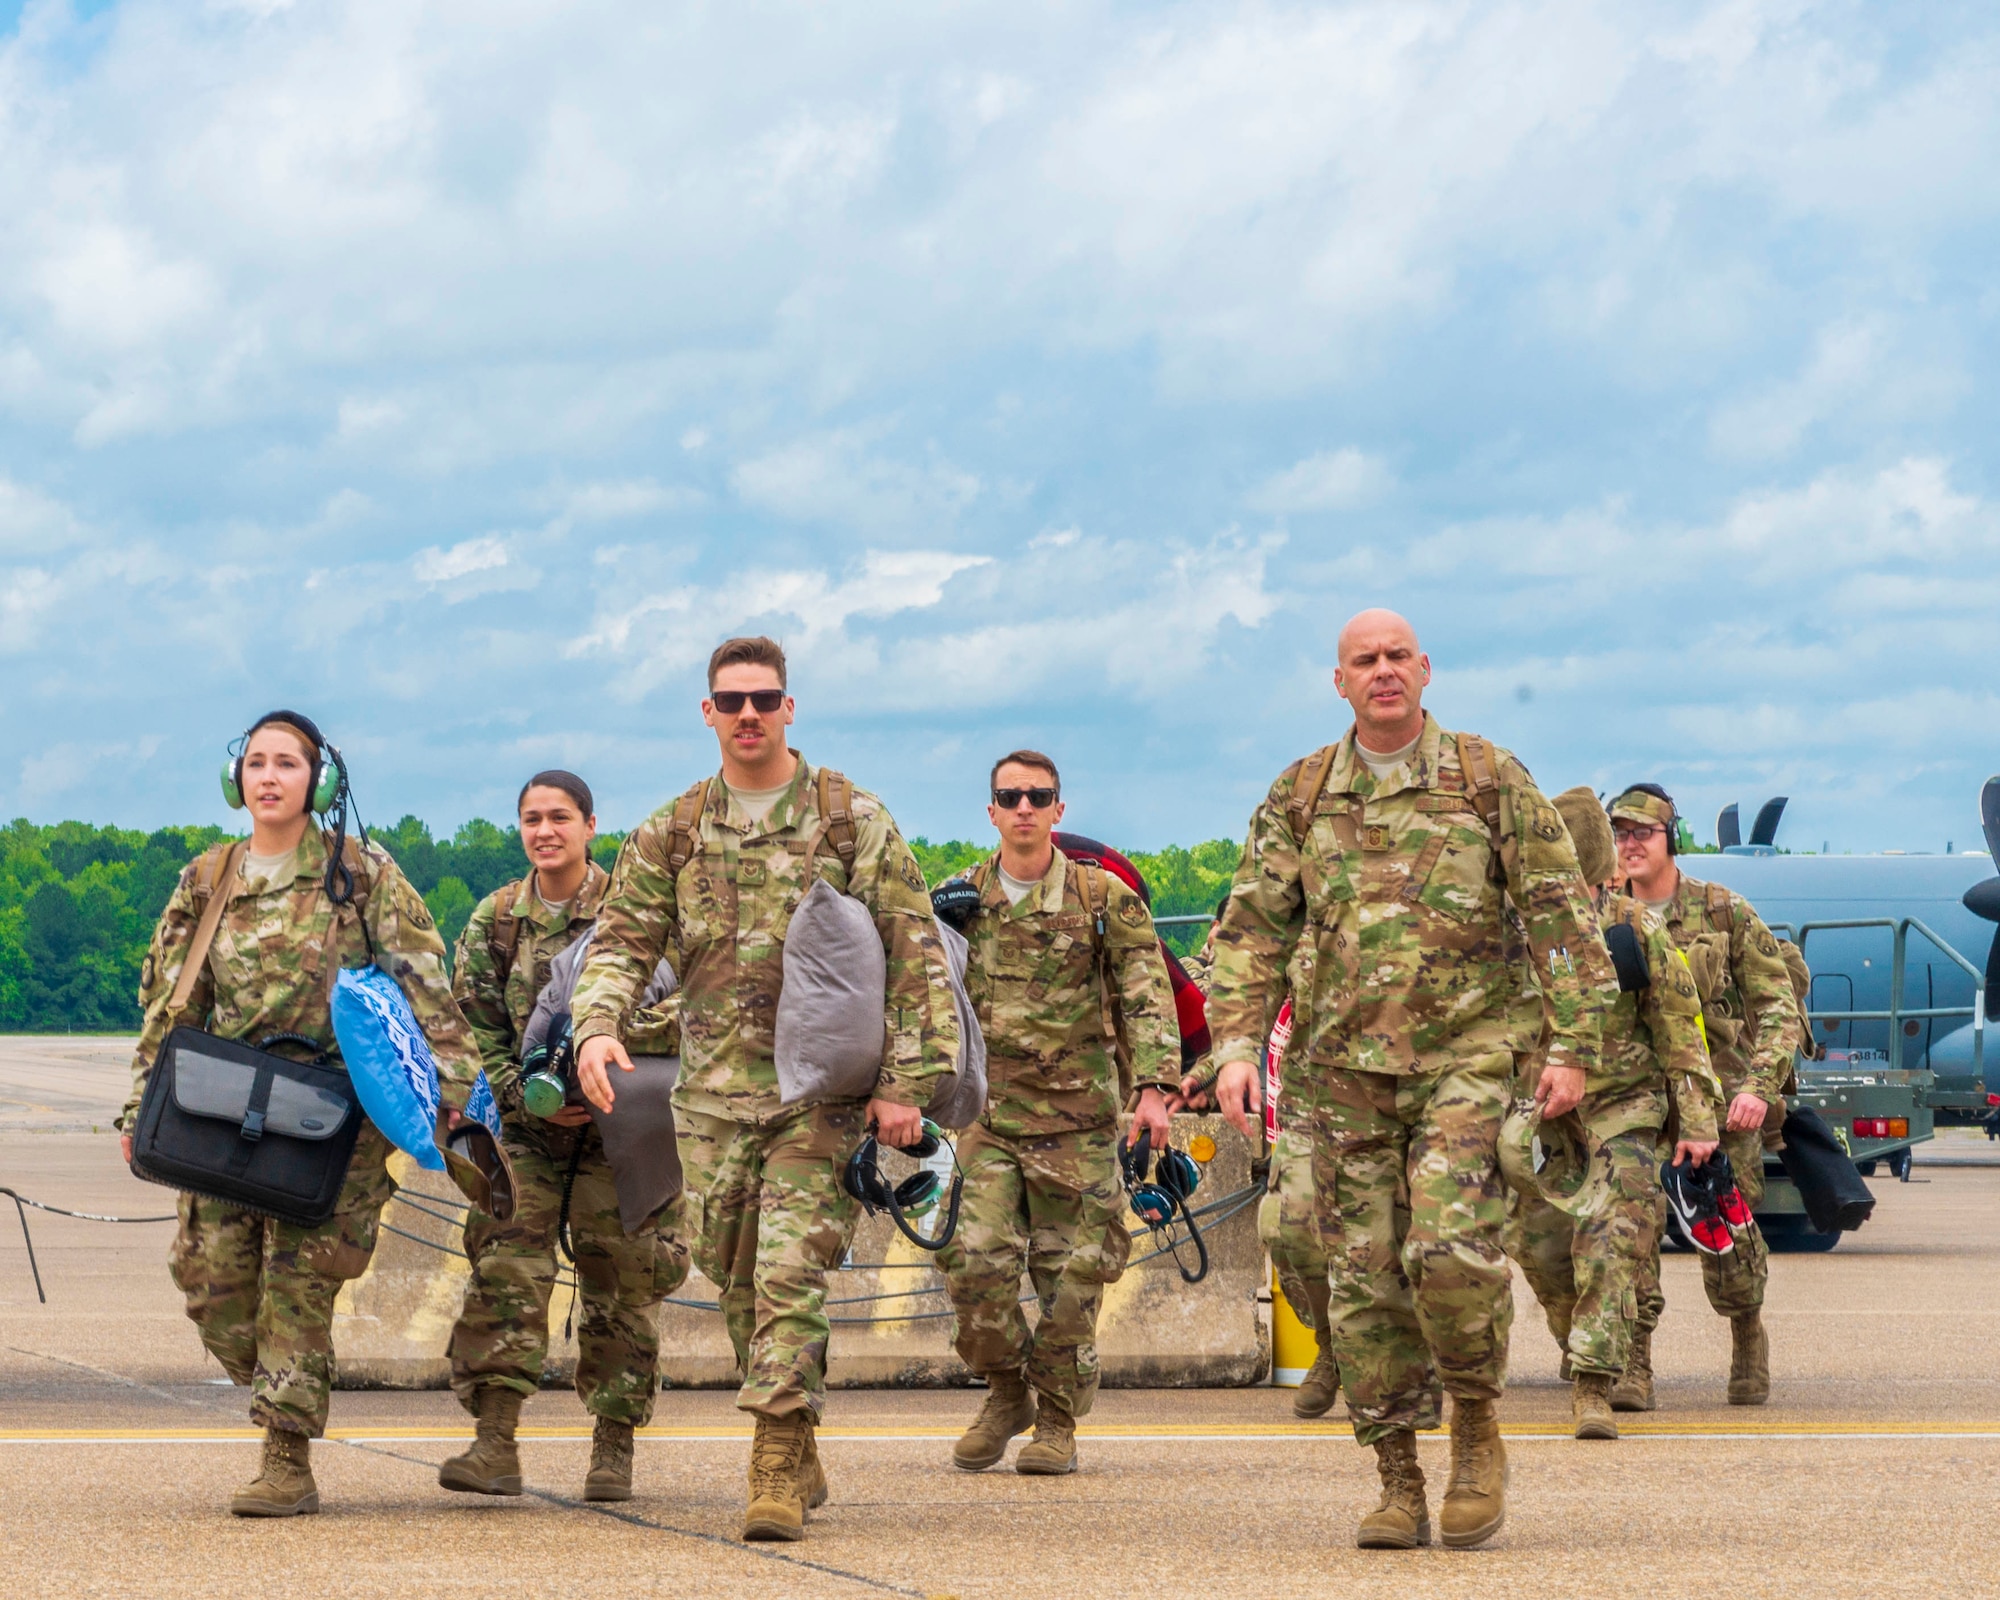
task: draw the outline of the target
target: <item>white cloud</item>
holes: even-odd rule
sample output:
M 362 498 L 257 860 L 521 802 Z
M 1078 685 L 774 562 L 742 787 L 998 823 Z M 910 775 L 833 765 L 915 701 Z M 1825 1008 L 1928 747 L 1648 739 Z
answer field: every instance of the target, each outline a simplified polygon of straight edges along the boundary
M 1393 476 L 1383 461 L 1350 446 L 1335 450 L 1317 452 L 1269 478 L 1248 497 L 1251 508 L 1276 513 L 1332 511 L 1359 507 L 1379 497 L 1393 485 Z
M 919 466 L 874 454 L 871 448 L 879 436 L 878 429 L 844 429 L 796 440 L 761 456 L 741 462 L 731 473 L 732 487 L 745 502 L 792 520 L 845 523 L 863 531 L 950 522 L 973 503 L 982 489 L 979 478 L 939 458 Z
M 510 559 L 505 544 L 498 538 L 489 536 L 462 541 L 447 550 L 434 547 L 418 553 L 411 563 L 412 574 L 419 582 L 436 585 L 448 583 L 474 574 L 505 567 Z

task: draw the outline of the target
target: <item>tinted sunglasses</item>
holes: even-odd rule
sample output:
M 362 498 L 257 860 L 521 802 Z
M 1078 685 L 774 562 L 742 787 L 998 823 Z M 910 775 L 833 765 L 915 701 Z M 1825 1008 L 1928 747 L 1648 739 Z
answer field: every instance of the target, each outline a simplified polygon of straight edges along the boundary
M 1025 795 L 1034 809 L 1045 809 L 1054 804 L 1058 797 L 1058 790 L 1052 787 L 1035 787 L 1031 788 L 997 788 L 992 791 L 993 800 L 1001 809 L 1010 810 L 1015 809 Z
M 726 715 L 740 714 L 747 700 L 760 713 L 773 713 L 781 709 L 787 693 L 781 689 L 761 689 L 753 691 L 729 690 L 711 690 L 709 698 L 715 710 Z

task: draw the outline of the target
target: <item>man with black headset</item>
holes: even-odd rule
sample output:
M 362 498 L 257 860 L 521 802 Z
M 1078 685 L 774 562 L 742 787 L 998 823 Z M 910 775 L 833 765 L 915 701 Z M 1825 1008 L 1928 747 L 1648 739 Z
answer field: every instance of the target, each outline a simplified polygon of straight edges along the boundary
M 1179 1082 L 1180 1044 L 1170 983 L 1149 911 L 1137 894 L 1101 867 L 1067 859 L 1051 838 L 1064 810 L 1056 764 L 1036 751 L 1016 750 L 994 764 L 988 815 L 1001 836 L 998 850 L 962 876 L 979 894 L 960 918 L 969 946 L 967 985 L 986 1040 L 989 1082 L 987 1108 L 957 1146 L 966 1186 L 956 1235 L 938 1257 L 957 1316 L 956 1350 L 989 1385 L 985 1407 L 953 1449 L 954 1465 L 973 1472 L 998 1463 L 1012 1438 L 1033 1424 L 1034 1439 L 1017 1454 L 1018 1473 L 1065 1475 L 1076 1470 L 1075 1420 L 1089 1410 L 1097 1388 L 1096 1324 L 1104 1286 L 1121 1276 L 1130 1250 L 1116 1130 L 1121 1101 L 1120 1028 L 1129 1047 L 1131 1078 L 1140 1091 L 1128 1143 L 1144 1132 L 1153 1151 L 1167 1149 L 1169 1096 Z M 1040 1318 L 1031 1331 L 1019 1302 L 1024 1264 L 1040 1301 Z

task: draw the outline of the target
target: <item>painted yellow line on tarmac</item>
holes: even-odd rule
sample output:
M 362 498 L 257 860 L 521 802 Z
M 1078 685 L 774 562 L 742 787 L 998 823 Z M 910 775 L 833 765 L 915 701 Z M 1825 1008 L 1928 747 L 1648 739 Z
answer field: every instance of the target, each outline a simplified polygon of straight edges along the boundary
M 1816 1422 L 1621 1422 L 1621 1435 L 1628 1438 L 1797 1439 L 2000 1438 L 2000 1421 Z M 1078 1436 L 1102 1442 L 1158 1440 L 1209 1441 L 1295 1439 L 1346 1442 L 1352 1438 L 1346 1427 L 1275 1424 L 1196 1425 L 1136 1424 L 1080 1428 Z M 261 1429 L 211 1428 L 0 1429 L 0 1445 L 79 1443 L 159 1444 L 255 1442 L 263 1437 Z M 332 1442 L 461 1442 L 472 1437 L 472 1429 L 428 1427 L 349 1427 L 329 1429 L 325 1437 Z M 956 1439 L 962 1430 L 956 1426 L 836 1427 L 819 1429 L 820 1439 L 882 1442 Z M 640 1429 L 638 1439 L 656 1441 L 749 1441 L 748 1427 L 668 1427 Z M 1563 1425 L 1514 1424 L 1502 1426 L 1503 1437 L 1525 1440 L 1571 1438 L 1570 1428 Z M 522 1427 L 518 1436 L 524 1440 L 588 1440 L 592 1432 L 582 1427 Z M 1446 1438 L 1442 1431 L 1428 1436 L 1435 1443 Z

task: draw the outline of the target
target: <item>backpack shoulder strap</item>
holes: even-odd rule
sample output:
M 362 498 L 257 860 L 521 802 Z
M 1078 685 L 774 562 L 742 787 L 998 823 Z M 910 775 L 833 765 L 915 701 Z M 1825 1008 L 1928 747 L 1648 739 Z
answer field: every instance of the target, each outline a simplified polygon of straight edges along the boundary
M 204 906 L 167 1007 L 170 1014 L 179 1013 L 187 1007 L 205 964 L 229 897 L 229 887 L 250 844 L 247 838 L 226 846 L 218 846 L 205 853 L 197 867 L 193 892 Z
M 705 778 L 685 792 L 676 802 L 669 825 L 667 858 L 670 875 L 676 875 L 696 855 L 696 835 L 700 818 L 707 805 L 713 780 Z
M 823 823 L 823 835 L 850 874 L 853 870 L 857 851 L 857 830 L 853 810 L 854 785 L 843 774 L 822 766 L 816 775 L 817 805 Z
M 1338 748 L 1336 744 L 1323 747 L 1304 758 L 1298 770 L 1292 793 L 1285 809 L 1288 827 L 1297 845 L 1303 847 L 1311 830 L 1312 819 Z
M 508 982 L 517 952 L 521 933 L 521 921 L 513 910 L 514 901 L 524 880 L 515 880 L 504 885 L 498 892 L 501 897 L 488 932 L 487 947 L 498 973 L 502 987 Z
M 1733 896 L 1726 886 L 1718 883 L 1711 883 L 1706 886 L 1706 906 L 1710 915 L 1718 924 L 1724 934 L 1733 936 L 1734 928 Z
M 1481 736 L 1461 732 L 1456 738 L 1461 768 L 1474 805 L 1485 821 L 1497 845 L 1500 837 L 1500 786 L 1493 744 Z

